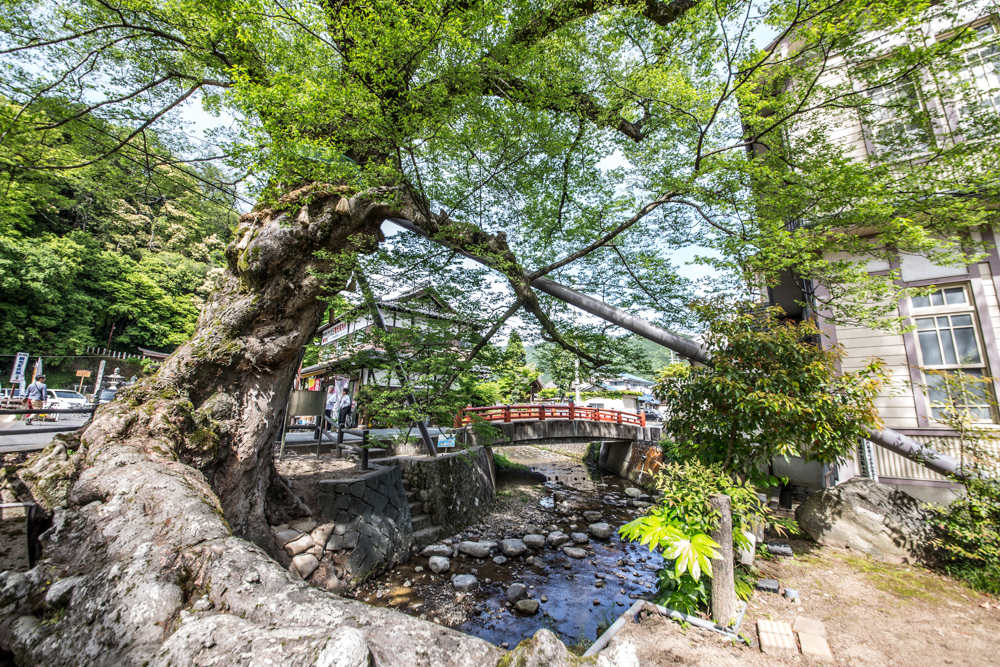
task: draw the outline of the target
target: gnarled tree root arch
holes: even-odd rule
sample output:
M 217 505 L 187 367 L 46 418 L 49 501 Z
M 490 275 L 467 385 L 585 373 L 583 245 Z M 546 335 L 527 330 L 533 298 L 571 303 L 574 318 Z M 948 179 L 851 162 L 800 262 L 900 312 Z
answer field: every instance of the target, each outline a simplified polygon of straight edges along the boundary
M 119 399 L 100 408 L 91 422 L 71 436 L 60 436 L 18 472 L 34 499 L 52 514 L 52 526 L 42 537 L 42 558 L 29 573 L 0 573 L 0 645 L 24 665 L 401 665 L 493 665 L 505 652 L 484 641 L 390 610 L 375 608 L 310 587 L 278 564 L 267 524 L 295 515 L 298 502 L 273 469 L 273 442 L 301 350 L 317 326 L 327 305 L 317 297 L 329 287 L 317 274 L 334 272 L 337 254 L 362 251 L 378 242 L 380 223 L 390 215 L 415 215 L 412 210 L 334 188 L 313 186 L 289 194 L 275 207 L 245 215 L 227 252 L 229 269 L 201 315 L 195 336 L 166 361 L 158 374 L 123 392 Z M 551 636 L 541 645 L 552 651 Z

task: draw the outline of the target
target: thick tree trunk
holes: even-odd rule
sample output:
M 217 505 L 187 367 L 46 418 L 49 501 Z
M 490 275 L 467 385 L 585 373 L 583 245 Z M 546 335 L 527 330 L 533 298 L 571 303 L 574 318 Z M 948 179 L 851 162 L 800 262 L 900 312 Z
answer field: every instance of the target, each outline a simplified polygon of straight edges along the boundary
M 390 215 L 414 215 L 403 206 L 380 203 L 335 187 L 308 187 L 287 195 L 277 206 L 245 215 L 227 252 L 229 270 L 202 313 L 195 336 L 166 361 L 158 375 L 122 392 L 117 401 L 102 407 L 83 430 L 55 441 L 19 473 L 36 500 L 53 513 L 53 526 L 42 537 L 43 559 L 28 574 L 0 573 L 0 643 L 24 664 L 67 665 L 315 664 L 320 665 L 362 665 L 374 656 L 377 665 L 484 665 L 496 662 L 501 651 L 485 642 L 388 610 L 373 608 L 314 589 L 287 572 L 266 554 L 275 550 L 267 524 L 298 504 L 273 468 L 273 442 L 301 348 L 313 334 L 325 310 L 323 289 L 337 290 L 316 274 L 335 272 L 338 260 L 379 243 L 381 222 Z

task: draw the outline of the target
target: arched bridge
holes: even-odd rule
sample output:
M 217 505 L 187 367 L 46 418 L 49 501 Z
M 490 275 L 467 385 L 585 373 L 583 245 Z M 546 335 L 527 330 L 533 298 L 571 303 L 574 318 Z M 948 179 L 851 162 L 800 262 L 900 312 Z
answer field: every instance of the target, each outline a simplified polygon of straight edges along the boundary
M 468 445 L 508 446 L 569 443 L 659 441 L 661 427 L 646 425 L 644 415 L 623 411 L 565 405 L 548 405 L 526 404 L 463 409 L 456 418 L 454 427 L 463 429 L 459 441 Z M 472 427 L 476 423 L 488 423 L 495 427 L 493 435 Z

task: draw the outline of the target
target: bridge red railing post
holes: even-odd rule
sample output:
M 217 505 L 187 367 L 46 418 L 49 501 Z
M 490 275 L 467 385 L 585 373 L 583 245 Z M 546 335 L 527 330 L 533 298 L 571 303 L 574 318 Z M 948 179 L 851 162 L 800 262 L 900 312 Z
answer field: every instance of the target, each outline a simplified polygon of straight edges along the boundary
M 646 425 L 645 411 L 639 412 L 640 424 L 644 428 Z
M 539 419 L 540 421 L 544 421 L 546 417 L 545 416 L 545 405 L 543 404 L 539 406 Z
M 575 417 L 575 404 L 571 403 L 569 406 L 569 419 L 574 421 Z
M 454 420 L 454 428 L 459 428 L 463 425 L 464 417 L 464 408 L 461 408 L 457 414 Z
M 622 421 L 622 412 L 620 411 L 616 411 L 617 415 L 617 424 L 621 425 Z
M 511 410 L 509 405 L 505 405 L 503 412 L 503 419 L 505 423 L 511 422 Z

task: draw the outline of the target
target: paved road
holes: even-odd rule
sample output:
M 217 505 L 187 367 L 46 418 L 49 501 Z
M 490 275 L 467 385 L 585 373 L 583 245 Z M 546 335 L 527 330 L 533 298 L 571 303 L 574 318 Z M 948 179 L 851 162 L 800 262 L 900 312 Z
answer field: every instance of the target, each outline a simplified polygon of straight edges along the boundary
M 36 433 L 38 429 L 49 427 L 80 427 L 87 419 L 88 415 L 60 415 L 58 421 L 52 422 L 34 421 L 31 426 L 22 421 L 0 421 L 0 454 L 22 451 L 35 451 L 50 442 L 57 433 Z M 7 420 L 10 416 L 0 416 L 0 420 Z

